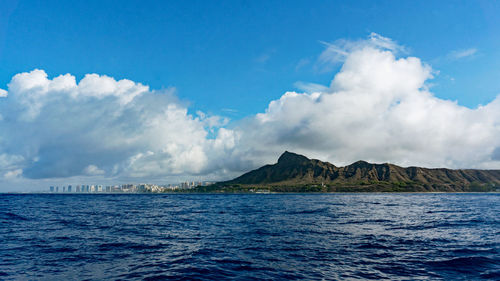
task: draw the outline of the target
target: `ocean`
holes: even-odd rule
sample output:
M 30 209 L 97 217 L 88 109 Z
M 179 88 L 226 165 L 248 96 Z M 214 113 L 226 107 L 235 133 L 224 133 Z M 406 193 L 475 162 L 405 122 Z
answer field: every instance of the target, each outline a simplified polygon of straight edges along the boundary
M 67 194 L 0 194 L 0 280 L 206 280 L 251 279 L 274 280 L 344 280 L 348 279 L 405 280 L 500 280 L 500 194 L 373 194 L 366 194 L 136 194 L 109 194 L 103 195 Z

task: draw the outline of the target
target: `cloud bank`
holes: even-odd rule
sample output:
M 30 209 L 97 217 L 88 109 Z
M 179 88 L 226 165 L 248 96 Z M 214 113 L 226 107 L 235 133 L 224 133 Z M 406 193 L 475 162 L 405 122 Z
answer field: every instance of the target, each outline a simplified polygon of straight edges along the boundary
M 500 145 L 500 101 L 498 97 L 489 104 L 472 109 L 458 105 L 456 101 L 443 100 L 435 97 L 429 90 L 425 82 L 433 78 L 433 69 L 416 57 L 397 58 L 394 43 L 390 40 L 371 35 L 368 40 L 355 43 L 351 42 L 328 46 L 326 51 L 319 57 L 326 61 L 338 61 L 338 57 L 343 57 L 343 65 L 330 84 L 328 90 L 310 93 L 287 92 L 278 100 L 272 101 L 264 113 L 257 114 L 251 123 L 251 136 L 243 139 L 263 140 L 265 149 L 274 148 L 275 152 L 286 148 L 329 160 L 339 164 L 347 164 L 360 159 L 377 162 L 390 162 L 402 165 L 420 165 L 430 167 L 473 168 L 500 168 L 500 164 L 495 152 Z M 324 56 L 332 56 L 329 60 Z
M 224 124 L 225 119 L 215 116 L 207 116 L 200 112 L 196 116 L 188 113 L 188 109 L 174 96 L 173 90 L 161 91 L 150 91 L 147 86 L 128 80 L 116 80 L 110 77 L 93 74 L 86 75 L 78 84 L 74 76 L 68 74 L 49 79 L 43 70 L 34 70 L 30 72 L 15 75 L 8 86 L 8 96 L 0 101 L 0 111 L 3 117 L 0 123 L 1 134 L 0 141 L 0 174 L 7 178 L 21 175 L 30 179 L 63 178 L 79 176 L 103 176 L 117 178 L 158 178 L 176 175 L 187 175 L 206 174 L 215 171 L 209 164 L 209 159 L 234 144 L 233 135 L 224 130 L 219 130 L 219 135 L 209 137 L 210 132 Z
M 117 180 L 132 180 L 165 179 L 172 176 L 182 177 L 199 176 L 220 179 L 231 177 L 248 169 L 273 161 L 283 150 L 292 150 L 341 165 L 360 160 L 432 167 L 469 168 L 500 168 L 500 98 L 472 109 L 458 105 L 455 101 L 443 100 L 435 97 L 426 84 L 435 74 L 431 67 L 415 57 L 399 55 L 405 50 L 392 40 L 373 33 L 367 39 L 353 42 L 343 40 L 328 45 L 318 60 L 324 64 L 343 63 L 330 85 L 308 87 L 308 93 L 287 92 L 280 99 L 271 101 L 264 112 L 233 122 L 229 127 L 225 118 L 207 115 L 203 112 L 191 113 L 186 106 L 175 97 L 174 90 L 159 91 L 151 90 L 146 86 L 129 80 L 116 80 L 105 75 L 89 74 L 77 83 L 74 76 L 67 74 L 50 79 L 42 69 L 15 75 L 6 90 L 0 90 L 0 176 L 4 182 L 25 179 L 90 178 L 105 178 Z

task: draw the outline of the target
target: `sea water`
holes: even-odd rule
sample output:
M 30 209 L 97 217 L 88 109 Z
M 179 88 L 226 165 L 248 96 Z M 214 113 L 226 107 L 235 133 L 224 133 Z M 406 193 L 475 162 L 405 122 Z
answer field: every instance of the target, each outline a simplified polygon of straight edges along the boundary
M 230 279 L 283 279 L 316 280 L 324 279 L 457 280 L 500 279 L 500 195 L 496 194 L 256 194 L 252 195 L 180 194 L 164 195 L 124 194 L 97 195 L 69 194 L 24 195 L 0 194 L 0 280 L 152 280 L 175 279 L 223 280 Z

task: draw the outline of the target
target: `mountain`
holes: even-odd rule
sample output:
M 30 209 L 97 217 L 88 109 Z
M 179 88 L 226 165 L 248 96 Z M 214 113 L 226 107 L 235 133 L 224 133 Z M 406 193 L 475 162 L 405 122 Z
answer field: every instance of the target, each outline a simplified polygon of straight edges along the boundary
M 248 191 L 263 190 L 281 192 L 304 192 L 311 191 L 334 192 L 381 191 L 416 192 L 436 192 L 493 191 L 500 188 L 500 170 L 479 170 L 465 169 L 457 170 L 441 168 L 433 169 L 417 167 L 404 168 L 396 165 L 386 163 L 382 164 L 376 164 L 360 161 L 344 167 L 338 167 L 330 163 L 314 159 L 310 159 L 305 156 L 286 151 L 279 157 L 277 164 L 267 165 L 244 174 L 232 180 L 218 183 L 206 191 Z

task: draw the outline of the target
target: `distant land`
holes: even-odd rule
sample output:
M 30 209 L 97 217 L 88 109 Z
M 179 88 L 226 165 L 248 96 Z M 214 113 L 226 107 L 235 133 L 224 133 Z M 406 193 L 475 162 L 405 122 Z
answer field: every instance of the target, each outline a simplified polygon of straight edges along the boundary
M 500 187 L 500 170 L 457 169 L 410 167 L 405 168 L 388 163 L 380 164 L 374 164 L 363 161 L 359 161 L 344 167 L 338 167 L 330 163 L 308 158 L 302 155 L 286 151 L 279 158 L 277 164 L 267 165 L 244 174 L 232 180 L 217 183 L 213 185 L 196 187 L 193 191 L 200 192 L 485 192 L 498 191 Z

